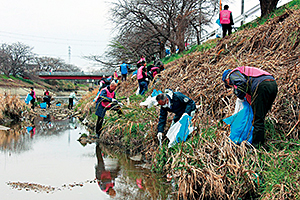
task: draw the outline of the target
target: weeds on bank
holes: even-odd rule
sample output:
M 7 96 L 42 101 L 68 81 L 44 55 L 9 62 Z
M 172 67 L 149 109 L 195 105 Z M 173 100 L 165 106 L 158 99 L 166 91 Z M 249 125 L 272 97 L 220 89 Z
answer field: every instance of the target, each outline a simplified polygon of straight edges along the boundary
M 171 173 L 177 183 L 179 195 L 185 199 L 201 198 L 216 199 L 260 199 L 294 199 L 299 199 L 300 189 L 300 141 L 294 141 L 285 142 L 285 137 L 281 135 L 279 131 L 275 130 L 272 123 L 269 119 L 266 124 L 267 140 L 266 145 L 258 150 L 246 147 L 244 143 L 240 145 L 236 145 L 229 141 L 228 137 L 217 128 L 202 129 L 201 131 L 196 132 L 184 143 L 180 143 L 169 149 L 166 143 L 157 150 L 152 169 L 153 171 Z
M 124 115 L 120 115 L 114 112 L 110 112 L 109 115 L 105 116 L 104 132 L 112 134 L 115 138 L 119 138 L 122 142 L 122 144 L 132 151 L 135 150 L 140 149 L 145 142 L 153 139 L 153 134 L 156 128 L 154 123 L 157 119 L 157 116 L 155 108 L 147 109 L 139 106 L 139 102 L 145 99 L 145 96 L 139 96 L 134 95 L 130 97 L 130 104 L 128 105 L 124 102 L 125 105 L 122 108 Z
M 25 102 L 15 95 L 4 95 L 0 94 L 0 103 L 1 101 L 0 108 L 0 121 L 3 121 L 5 117 L 18 121 L 21 116 L 23 110 L 24 111 L 26 107 L 26 106 Z

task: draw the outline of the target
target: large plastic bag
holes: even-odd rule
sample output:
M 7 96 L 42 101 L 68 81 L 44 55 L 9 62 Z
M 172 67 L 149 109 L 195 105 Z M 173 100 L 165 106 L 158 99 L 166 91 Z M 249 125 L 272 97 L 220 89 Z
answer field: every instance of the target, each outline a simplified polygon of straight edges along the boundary
M 238 112 L 227 118 L 223 119 L 223 121 L 227 124 L 231 126 L 230 139 L 237 144 L 239 144 L 243 141 L 247 141 L 252 144 L 253 128 L 252 124 L 253 118 L 253 112 L 251 107 L 247 101 L 240 102 L 236 101 L 236 106 L 237 108 L 238 104 L 242 103 L 243 108 Z
M 167 136 L 170 142 L 169 142 L 168 146 L 169 148 L 179 142 L 186 141 L 188 135 L 193 132 L 194 128 L 192 125 L 191 121 L 192 117 L 185 113 L 184 113 L 178 122 L 171 126 L 167 133 Z
M 242 110 L 244 108 L 243 104 L 244 100 L 242 100 L 238 98 L 237 97 L 235 108 L 235 110 L 233 114 L 235 114 Z
M 158 104 L 157 100 L 156 102 L 156 97 L 154 97 L 148 96 L 146 100 L 145 101 L 140 103 L 140 106 L 147 106 L 147 108 L 149 108 L 153 107 L 153 106 Z
M 25 99 L 25 103 L 28 105 L 33 98 L 30 94 L 27 94 L 26 98 Z

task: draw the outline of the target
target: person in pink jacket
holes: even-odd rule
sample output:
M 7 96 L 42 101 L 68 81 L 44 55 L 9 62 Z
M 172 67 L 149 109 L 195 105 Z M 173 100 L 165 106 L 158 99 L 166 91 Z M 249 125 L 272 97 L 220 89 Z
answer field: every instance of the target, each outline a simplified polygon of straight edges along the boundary
M 258 68 L 246 66 L 241 66 L 243 67 L 238 67 L 232 70 L 228 69 L 223 72 L 222 79 L 224 82 L 226 88 L 234 88 L 234 93 L 239 99 L 248 101 L 252 108 L 254 116 L 253 121 L 253 125 L 254 129 L 252 142 L 253 146 L 257 147 L 264 144 L 265 138 L 265 117 L 267 113 L 271 108 L 274 101 L 277 95 L 278 89 L 277 84 L 272 74 Z
M 228 30 L 228 35 L 230 36 L 232 32 L 232 27 L 230 26 L 234 25 L 232 16 L 232 12 L 228 10 L 229 6 L 227 5 L 225 5 L 223 10 L 220 11 L 220 15 L 219 17 L 221 26 L 222 24 L 223 38 L 227 35 L 226 34 Z
M 31 107 L 34 111 L 35 105 L 36 93 L 33 87 L 31 87 L 30 90 L 30 95 L 32 96 L 32 100 L 30 101 L 32 105 L 31 106 Z

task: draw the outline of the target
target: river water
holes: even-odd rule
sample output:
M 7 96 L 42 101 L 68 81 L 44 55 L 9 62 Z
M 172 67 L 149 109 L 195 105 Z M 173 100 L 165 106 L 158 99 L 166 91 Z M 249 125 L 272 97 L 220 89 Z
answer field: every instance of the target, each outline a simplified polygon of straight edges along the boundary
M 21 127 L 21 125 L 16 125 L 9 131 L 0 131 L 0 200 L 22 200 L 26 199 L 35 200 L 57 200 L 61 199 L 65 200 L 99 199 L 154 199 L 175 199 L 171 183 L 167 181 L 159 175 L 151 173 L 149 169 L 145 168 L 145 163 L 129 159 L 127 155 L 113 148 L 93 143 L 84 146 L 77 141 L 82 133 L 89 133 L 84 127 L 74 119 L 62 121 L 56 121 L 52 119 L 46 119 L 40 118 L 35 120 L 33 127 Z

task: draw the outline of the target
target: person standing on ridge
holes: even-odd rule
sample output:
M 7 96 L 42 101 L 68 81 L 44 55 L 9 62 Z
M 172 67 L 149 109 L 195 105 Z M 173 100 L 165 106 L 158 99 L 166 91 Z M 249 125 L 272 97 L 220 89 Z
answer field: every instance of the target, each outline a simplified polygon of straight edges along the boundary
M 232 32 L 232 27 L 230 26 L 234 25 L 232 14 L 232 12 L 228 10 L 229 6 L 227 5 L 225 5 L 223 10 L 220 11 L 220 17 L 219 15 L 220 22 L 222 26 L 223 35 L 223 39 L 226 35 L 226 34 L 228 30 L 228 35 L 230 36 Z
M 253 121 L 253 128 L 254 126 L 252 144 L 256 149 L 259 145 L 263 145 L 265 138 L 265 117 L 267 113 L 270 109 L 277 95 L 278 89 L 277 84 L 273 76 L 269 73 L 265 71 L 258 68 L 246 66 L 241 66 L 243 67 L 238 67 L 232 70 L 228 69 L 223 72 L 222 79 L 225 84 L 225 88 L 234 88 L 234 93 L 239 99 L 243 100 L 245 98 L 252 108 L 254 116 Z
M 120 69 L 122 78 L 122 81 L 126 81 L 128 72 L 128 66 L 125 62 L 125 61 L 122 62 L 124 63 L 120 65 Z

